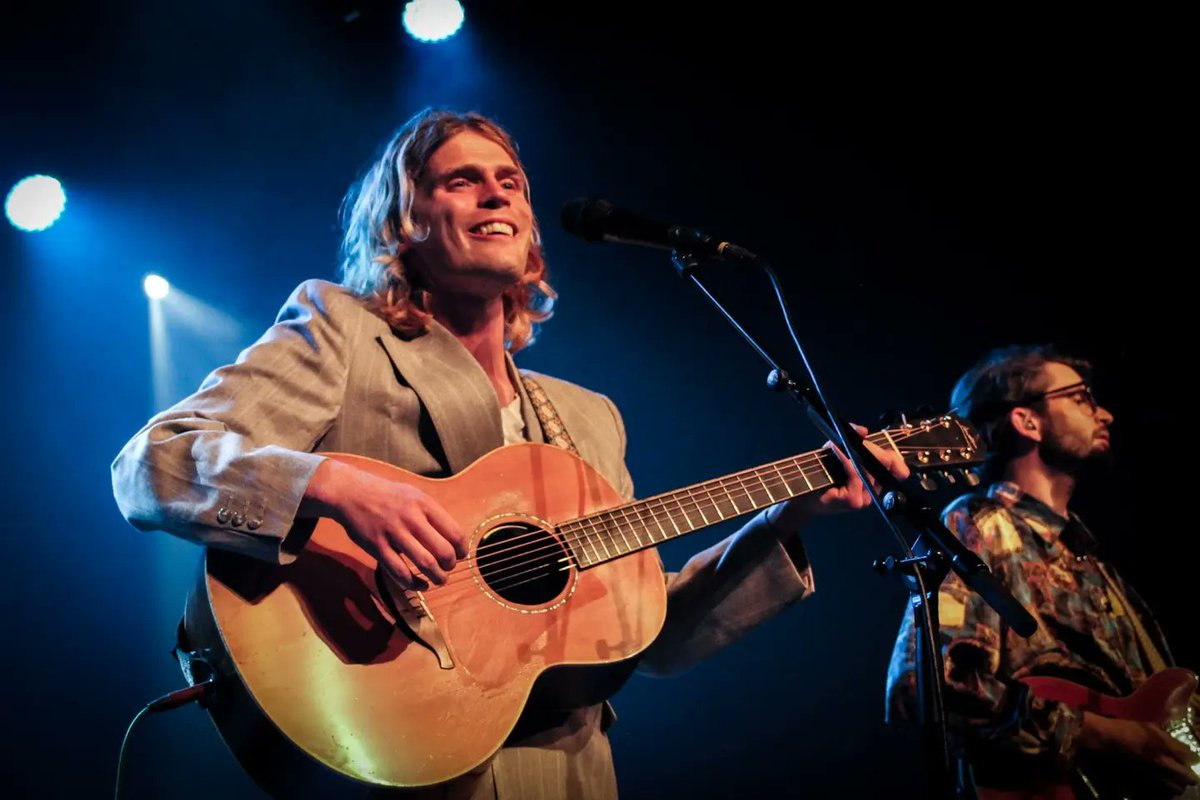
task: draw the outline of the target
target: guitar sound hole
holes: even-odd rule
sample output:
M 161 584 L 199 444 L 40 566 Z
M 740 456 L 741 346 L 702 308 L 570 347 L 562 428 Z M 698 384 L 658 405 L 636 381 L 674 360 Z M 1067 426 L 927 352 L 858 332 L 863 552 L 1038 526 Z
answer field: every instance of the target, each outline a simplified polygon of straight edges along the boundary
M 499 527 L 487 533 L 476 550 L 476 564 L 483 579 L 492 592 L 510 603 L 522 605 L 539 605 L 549 602 L 559 595 L 567 585 L 570 574 L 568 570 L 569 555 L 559 540 L 548 532 L 534 526 L 521 523 L 514 523 Z

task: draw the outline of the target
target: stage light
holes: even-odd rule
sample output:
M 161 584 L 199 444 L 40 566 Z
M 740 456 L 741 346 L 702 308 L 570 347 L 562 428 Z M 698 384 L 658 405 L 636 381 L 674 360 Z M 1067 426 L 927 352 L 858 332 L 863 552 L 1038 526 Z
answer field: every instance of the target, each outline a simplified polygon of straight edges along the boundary
M 166 297 L 170 290 L 170 284 L 166 279 L 159 275 L 151 273 L 144 278 L 143 287 L 146 294 L 149 299 L 160 300 Z
M 66 195 L 58 179 L 44 175 L 34 175 L 19 181 L 8 194 L 5 204 L 5 212 L 10 222 L 19 229 L 30 232 L 43 230 L 51 226 L 61 215 L 66 203 Z
M 461 3 L 456 0 L 412 0 L 405 5 L 402 17 L 403 25 L 409 34 L 420 41 L 427 42 L 439 42 L 452 36 L 461 28 L 464 18 L 464 13 Z

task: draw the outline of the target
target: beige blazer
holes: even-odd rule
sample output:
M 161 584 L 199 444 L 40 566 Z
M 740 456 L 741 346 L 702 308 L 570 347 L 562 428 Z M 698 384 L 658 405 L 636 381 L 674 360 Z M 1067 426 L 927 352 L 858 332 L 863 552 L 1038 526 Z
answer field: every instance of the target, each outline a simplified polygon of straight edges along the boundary
M 284 564 L 298 557 L 304 538 L 292 531 L 297 509 L 323 451 L 366 455 L 433 478 L 455 474 L 503 442 L 500 409 L 494 389 L 479 364 L 452 334 L 435 322 L 428 334 L 405 340 L 341 286 L 311 279 L 295 289 L 272 327 L 233 364 L 212 372 L 196 393 L 152 418 L 123 448 L 112 465 L 113 490 L 122 514 L 138 529 L 167 531 L 197 543 Z M 798 536 L 782 546 L 760 513 L 734 535 L 692 558 L 678 574 L 668 576 L 668 615 L 664 630 L 639 662 L 641 670 L 660 675 L 689 667 L 813 590 L 812 576 Z M 613 717 L 606 705 L 577 710 L 564 724 L 508 744 L 484 770 L 431 792 L 428 796 L 533 800 L 537 798 L 615 798 L 616 782 L 605 729 Z M 622 418 L 608 397 L 551 377 L 536 375 L 584 457 L 626 498 L 633 498 L 632 482 L 624 461 L 626 442 Z M 529 439 L 545 441 L 522 385 L 518 385 Z

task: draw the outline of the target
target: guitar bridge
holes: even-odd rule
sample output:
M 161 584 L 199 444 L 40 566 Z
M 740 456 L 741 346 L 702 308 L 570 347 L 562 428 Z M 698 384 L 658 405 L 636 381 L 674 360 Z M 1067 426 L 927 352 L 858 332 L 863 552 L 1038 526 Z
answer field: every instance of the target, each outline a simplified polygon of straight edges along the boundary
M 453 669 L 455 665 L 439 627 L 433 618 L 419 593 L 402 589 L 384 574 L 382 569 L 377 568 L 375 574 L 378 593 L 397 622 L 403 625 L 412 639 L 432 652 L 437 659 L 441 669 Z

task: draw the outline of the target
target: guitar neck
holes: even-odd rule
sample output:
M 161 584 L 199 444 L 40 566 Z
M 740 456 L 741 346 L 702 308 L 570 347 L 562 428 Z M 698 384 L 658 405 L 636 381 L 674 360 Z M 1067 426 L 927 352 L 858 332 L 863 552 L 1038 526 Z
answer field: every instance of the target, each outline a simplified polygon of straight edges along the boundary
M 844 472 L 841 463 L 830 449 L 821 449 L 718 478 L 565 522 L 556 528 L 568 544 L 578 568 L 586 569 L 786 500 L 826 489 L 841 481 Z M 896 445 L 885 430 L 864 438 L 878 446 L 896 449 Z

